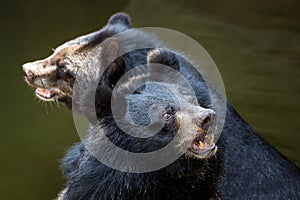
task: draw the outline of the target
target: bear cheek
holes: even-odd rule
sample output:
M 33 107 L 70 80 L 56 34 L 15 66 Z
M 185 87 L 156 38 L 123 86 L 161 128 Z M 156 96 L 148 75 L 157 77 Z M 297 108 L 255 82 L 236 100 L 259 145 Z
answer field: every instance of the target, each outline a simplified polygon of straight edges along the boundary
M 181 130 L 185 131 L 191 129 L 192 120 L 189 118 L 191 118 L 189 114 L 181 111 L 180 111 L 175 114 L 175 122 L 176 126 L 180 128 Z

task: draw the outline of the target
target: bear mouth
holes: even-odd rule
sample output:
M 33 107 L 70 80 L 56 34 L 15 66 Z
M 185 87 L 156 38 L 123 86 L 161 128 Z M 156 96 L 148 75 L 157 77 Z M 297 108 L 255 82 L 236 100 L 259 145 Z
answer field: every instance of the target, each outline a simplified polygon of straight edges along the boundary
M 217 147 L 214 142 L 214 136 L 213 133 L 210 139 L 209 139 L 202 136 L 197 136 L 190 145 L 189 149 L 188 149 L 189 151 L 194 157 L 202 159 L 208 158 L 214 155 L 217 151 Z
M 41 88 L 37 88 L 35 91 L 36 96 L 42 100 L 47 101 L 54 101 L 56 96 L 57 96 L 57 94 L 55 90 L 56 89 L 49 89 Z
M 31 79 L 26 76 L 24 78 L 26 83 L 30 86 L 36 88 L 35 93 L 36 96 L 40 99 L 44 101 L 54 101 L 58 95 L 58 93 L 57 89 L 54 88 L 46 89 L 42 80 L 40 80 L 40 84 L 36 84 L 38 83 L 32 78 Z

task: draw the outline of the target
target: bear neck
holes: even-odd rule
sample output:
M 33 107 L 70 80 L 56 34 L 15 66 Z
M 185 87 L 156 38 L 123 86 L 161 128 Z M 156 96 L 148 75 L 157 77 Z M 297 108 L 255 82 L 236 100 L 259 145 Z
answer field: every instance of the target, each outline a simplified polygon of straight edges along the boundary
M 73 177 L 68 181 L 67 186 L 68 190 L 66 194 L 67 198 L 66 199 L 135 199 L 186 199 L 214 199 L 218 197 L 216 186 L 219 177 L 215 178 L 212 174 L 220 174 L 219 170 L 221 166 L 214 166 L 213 169 L 204 169 L 209 171 L 201 171 L 202 169 L 197 173 L 191 172 L 168 174 L 169 166 L 157 171 L 146 173 L 131 173 L 121 172 L 110 168 L 101 163 L 93 157 L 90 157 L 86 163 L 80 163 L 80 168 L 78 172 L 73 174 Z M 202 176 L 207 173 L 211 176 Z M 179 164 L 175 162 L 171 165 Z
M 216 189 L 217 183 L 221 177 L 223 172 L 223 165 L 222 154 L 219 152 L 214 156 L 206 160 L 193 159 L 183 156 L 173 163 L 159 170 L 146 173 L 136 173 L 122 172 L 111 168 L 103 164 L 94 157 L 85 149 L 84 145 L 81 143 L 74 148 L 76 151 L 70 151 L 73 155 L 66 155 L 75 160 L 70 162 L 69 166 L 65 163 L 64 169 L 67 180 L 67 191 L 65 195 L 66 199 L 130 199 L 134 200 L 141 199 L 212 199 L 218 199 L 218 193 Z

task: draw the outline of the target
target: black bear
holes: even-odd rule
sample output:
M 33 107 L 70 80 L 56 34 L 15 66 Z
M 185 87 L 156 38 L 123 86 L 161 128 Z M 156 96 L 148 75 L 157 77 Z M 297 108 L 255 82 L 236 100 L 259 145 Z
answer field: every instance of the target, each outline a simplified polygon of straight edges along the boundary
M 298 199 L 300 195 L 300 170 L 267 142 L 257 134 L 249 124 L 243 120 L 231 105 L 227 103 L 227 109 L 225 125 L 220 140 L 223 141 L 226 147 L 225 152 L 225 176 L 218 185 L 219 189 L 224 195 L 223 197 L 227 199 Z M 101 30 L 75 39 L 68 42 L 57 48 L 51 56 L 43 60 L 25 64 L 23 67 L 26 77 L 27 83 L 37 88 L 36 95 L 44 100 L 51 100 L 56 99 L 65 103 L 69 108 L 72 104 L 72 94 L 73 84 L 76 78 L 74 75 L 78 68 L 83 73 L 88 70 L 86 66 L 89 59 L 96 59 L 84 56 L 89 53 L 97 50 L 96 46 L 106 39 L 116 34 L 131 28 L 130 20 L 127 14 L 119 13 L 112 16 L 106 26 Z M 115 75 L 108 77 L 111 82 L 104 80 L 103 84 L 113 89 L 114 84 L 119 78 L 122 69 L 124 73 L 129 69 L 138 65 L 146 63 L 147 55 L 149 49 L 130 53 L 115 61 L 112 65 L 109 72 L 104 74 L 106 77 L 116 71 Z M 191 83 L 195 90 L 200 106 L 207 107 L 207 95 L 201 95 L 208 92 L 206 88 L 196 86 L 204 83 L 201 76 L 193 73 L 190 66 L 182 61 L 180 65 L 180 72 L 187 76 L 192 76 L 194 80 Z M 152 36 L 146 33 L 141 33 L 140 36 L 144 38 L 149 44 L 161 46 Z M 119 46 L 112 44 L 108 51 L 113 53 Z
M 79 37 L 64 43 L 55 49 L 52 55 L 44 59 L 26 63 L 22 67 L 25 74 L 25 81 L 32 87 L 37 88 L 35 91 L 36 96 L 42 100 L 47 101 L 56 101 L 64 103 L 68 108 L 72 108 L 72 95 L 74 83 L 79 73 L 82 76 L 87 75 L 85 79 L 89 79 L 89 75 L 93 73 L 95 67 L 89 67 L 91 63 L 97 63 L 101 66 L 106 64 L 117 55 L 119 48 L 118 43 L 112 42 L 104 49 L 99 46 L 106 39 L 132 28 L 128 14 L 119 13 L 112 16 L 104 27 L 98 31 Z M 146 56 L 149 49 L 142 49 L 136 48 L 138 50 L 127 53 L 123 55 L 110 64 L 109 70 L 119 70 L 119 65 L 125 65 L 125 71 L 136 66 L 146 63 Z M 131 33 L 128 43 L 133 48 L 138 45 L 137 37 L 144 45 L 153 47 L 159 47 L 160 45 L 153 36 L 137 30 Z M 106 85 L 113 86 L 119 77 L 110 77 L 111 82 L 105 82 Z M 103 75 L 108 74 L 123 74 L 121 73 L 114 73 L 108 72 Z
M 115 88 L 116 96 L 112 96 L 112 89 L 102 85 L 97 88 L 95 100 L 95 107 L 98 121 L 91 126 L 89 133 L 84 141 L 74 146 L 65 157 L 62 164 L 65 176 L 67 180 L 66 189 L 60 194 L 59 199 L 167 199 L 219 199 L 219 195 L 216 186 L 222 175 L 223 169 L 223 154 L 217 150 L 220 142 L 215 146 L 214 137 L 216 126 L 216 115 L 213 110 L 199 106 L 197 98 L 187 88 L 180 85 L 175 81 L 176 74 L 169 73 L 162 78 L 163 82 L 154 81 L 149 78 L 154 72 L 147 73 L 139 71 L 139 74 L 132 76 L 123 84 Z M 128 169 L 137 168 L 141 166 L 149 167 L 151 160 L 155 162 L 163 162 L 168 157 L 178 153 L 181 155 L 176 161 L 160 169 L 143 173 L 135 173 L 116 170 L 103 164 L 94 157 L 93 150 L 108 159 L 113 160 L 114 164 L 122 167 L 126 164 Z M 167 145 L 174 139 L 175 135 L 179 136 L 166 155 L 149 156 L 146 160 L 140 160 L 128 163 L 129 156 L 124 156 L 115 153 L 111 148 L 99 148 L 107 145 L 106 137 L 114 144 L 128 152 L 141 153 L 153 152 Z M 180 66 L 175 55 L 165 50 L 154 50 L 148 54 L 148 64 L 157 63 L 167 65 L 178 71 Z M 148 126 L 146 130 L 142 128 L 133 128 L 137 137 L 145 134 L 146 138 L 136 137 L 130 135 L 118 126 L 112 113 L 111 106 L 111 98 L 117 99 L 122 105 L 116 104 L 117 109 L 123 110 L 120 116 L 117 116 L 123 125 L 127 127 L 133 124 Z M 88 114 L 92 108 L 89 104 L 91 100 L 89 94 L 81 94 L 88 99 L 80 102 L 81 106 Z M 159 132 L 149 136 L 148 130 L 154 130 L 156 126 L 160 127 Z M 143 80 L 146 83 L 131 93 L 132 89 Z

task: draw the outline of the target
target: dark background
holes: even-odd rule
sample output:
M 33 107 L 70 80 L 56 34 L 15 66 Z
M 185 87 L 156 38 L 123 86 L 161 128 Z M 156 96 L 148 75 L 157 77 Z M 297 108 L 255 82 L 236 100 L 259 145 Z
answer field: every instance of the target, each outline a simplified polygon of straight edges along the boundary
M 105 24 L 110 15 L 118 11 L 124 11 L 130 13 L 134 27 L 152 26 L 169 28 L 185 33 L 198 41 L 210 54 L 216 63 L 222 75 L 229 100 L 241 114 L 257 131 L 263 137 L 299 166 L 300 162 L 300 123 L 299 119 L 300 105 L 300 1 L 292 0 L 226 0 L 197 0 L 180 1 L 170 0 L 152 0 L 102 1 L 98 0 L 46 1 L 30 0 L 24 1 L 18 1 L 1 2 L 0 15 L 1 35 L 0 50 L 1 54 L 0 73 L 1 110 L 0 119 L 0 150 L 1 154 L 0 165 L 0 199 L 38 199 L 54 199 L 64 184 L 59 167 L 59 161 L 63 156 L 67 148 L 79 140 L 73 122 L 71 112 L 52 104 L 41 103 L 34 97 L 33 90 L 26 85 L 23 81 L 21 66 L 25 62 L 42 58 L 51 54 L 51 49 L 76 36 L 96 30 Z

